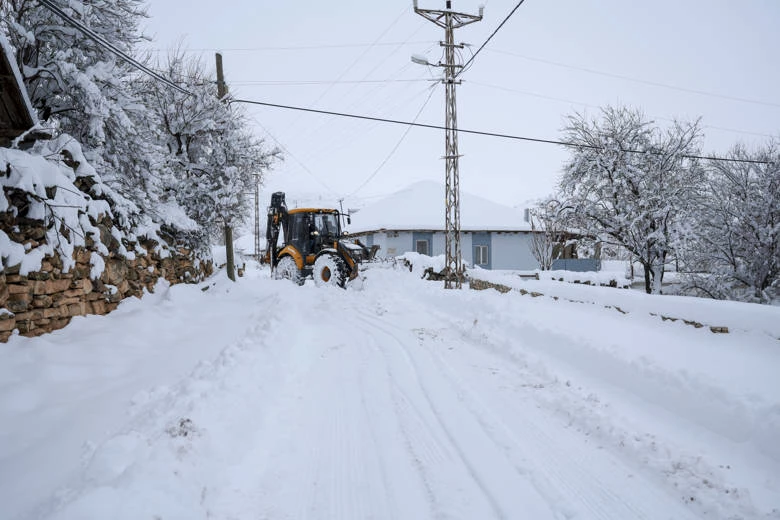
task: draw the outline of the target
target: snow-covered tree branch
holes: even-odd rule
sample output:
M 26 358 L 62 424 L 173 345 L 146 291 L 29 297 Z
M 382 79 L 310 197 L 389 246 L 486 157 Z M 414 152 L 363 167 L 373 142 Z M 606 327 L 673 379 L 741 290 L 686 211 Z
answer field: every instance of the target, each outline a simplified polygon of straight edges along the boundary
M 704 198 L 697 208 L 692 237 L 686 243 L 685 257 L 687 269 L 691 272 L 686 279 L 686 288 L 695 293 L 723 299 L 734 299 L 767 303 L 780 296 L 780 143 L 774 141 L 752 152 L 740 145 L 734 146 L 728 158 L 740 160 L 763 161 L 767 163 L 713 161 L 708 164 L 707 182 L 703 184 Z
M 552 263 L 565 240 L 563 222 L 564 209 L 559 201 L 550 197 L 539 202 L 537 206 L 529 210 L 530 222 L 532 227 L 531 242 L 531 251 L 534 257 L 539 263 L 541 270 L 551 270 Z
M 700 135 L 699 123 L 676 123 L 665 129 L 658 128 L 637 110 L 609 107 L 602 111 L 601 120 L 589 119 L 579 113 L 569 117 L 569 124 L 565 131 L 566 140 L 577 145 L 559 183 L 562 195 L 571 207 L 568 224 L 588 235 L 624 247 L 644 266 L 646 292 L 660 293 L 665 267 L 675 249 L 675 243 L 684 227 L 681 217 L 682 211 L 696 196 L 698 187 L 703 180 L 703 170 L 697 160 L 685 157 L 696 154 Z

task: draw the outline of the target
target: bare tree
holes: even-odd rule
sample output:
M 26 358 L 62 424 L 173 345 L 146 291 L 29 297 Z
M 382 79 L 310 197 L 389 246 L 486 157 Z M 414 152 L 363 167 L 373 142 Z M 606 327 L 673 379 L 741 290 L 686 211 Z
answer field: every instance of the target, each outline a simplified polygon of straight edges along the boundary
M 537 206 L 529 209 L 529 218 L 532 229 L 531 240 L 531 251 L 534 257 L 538 261 L 541 270 L 550 270 L 553 262 L 563 245 L 564 237 L 562 221 L 561 203 L 550 197 L 539 202 Z

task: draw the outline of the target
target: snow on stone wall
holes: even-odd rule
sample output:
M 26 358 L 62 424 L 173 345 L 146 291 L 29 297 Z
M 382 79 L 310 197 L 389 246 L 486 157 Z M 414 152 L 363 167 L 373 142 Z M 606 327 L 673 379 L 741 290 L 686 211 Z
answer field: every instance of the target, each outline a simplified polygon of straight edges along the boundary
M 102 182 L 101 178 L 85 159 L 78 143 L 67 135 L 51 141 L 39 142 L 30 152 L 13 149 L 0 148 L 0 318 L 0 341 L 4 341 L 17 329 L 21 334 L 33 336 L 63 327 L 74 316 L 88 314 L 104 314 L 114 309 L 122 298 L 142 295 L 144 290 L 152 291 L 160 277 L 172 283 L 199 280 L 211 272 L 211 262 L 178 245 L 173 236 L 174 229 L 160 226 L 141 214 L 135 206 Z M 190 223 L 185 221 L 182 227 L 186 230 Z

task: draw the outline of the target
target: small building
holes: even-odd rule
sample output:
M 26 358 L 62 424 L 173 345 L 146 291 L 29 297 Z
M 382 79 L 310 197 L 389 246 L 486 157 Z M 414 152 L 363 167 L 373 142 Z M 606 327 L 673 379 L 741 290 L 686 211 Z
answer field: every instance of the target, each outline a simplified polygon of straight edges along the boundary
M 31 104 L 10 46 L 4 36 L 0 33 L 0 147 L 7 147 L 11 145 L 12 141 L 34 127 L 38 121 Z
M 445 255 L 445 188 L 442 184 L 431 181 L 423 181 L 414 184 L 358 211 L 352 217 L 351 234 L 368 246 L 379 245 L 378 257 L 390 258 L 409 252 L 416 252 L 432 256 Z M 487 200 L 461 191 L 461 248 L 464 264 L 486 269 L 527 270 L 536 270 L 540 266 L 531 252 L 530 245 L 532 230 L 522 211 Z

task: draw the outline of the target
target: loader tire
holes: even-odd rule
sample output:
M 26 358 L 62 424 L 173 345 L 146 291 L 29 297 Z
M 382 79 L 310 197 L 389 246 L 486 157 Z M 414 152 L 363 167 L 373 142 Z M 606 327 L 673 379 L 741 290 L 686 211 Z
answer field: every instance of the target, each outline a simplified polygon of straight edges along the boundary
M 313 276 L 316 286 L 320 287 L 327 286 L 337 286 L 344 289 L 347 275 L 346 268 L 343 260 L 337 256 L 332 254 L 324 254 L 316 259 L 313 270 Z
M 299 285 L 303 285 L 304 281 L 305 281 L 293 258 L 289 256 L 286 256 L 280 259 L 273 273 L 274 279 L 288 279 Z

